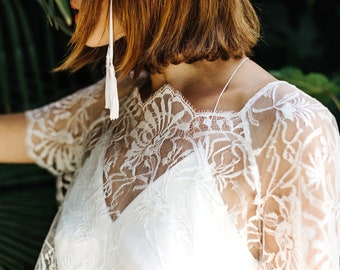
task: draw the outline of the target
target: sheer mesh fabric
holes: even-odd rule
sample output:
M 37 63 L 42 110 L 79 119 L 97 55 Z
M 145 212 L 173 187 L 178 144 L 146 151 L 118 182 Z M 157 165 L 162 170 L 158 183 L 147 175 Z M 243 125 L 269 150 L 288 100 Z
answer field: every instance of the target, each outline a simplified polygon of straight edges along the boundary
M 131 269 L 124 260 L 138 262 L 133 269 L 201 269 L 197 263 L 202 257 L 194 254 L 206 254 L 215 269 L 328 269 L 339 269 L 340 192 L 339 181 L 340 148 L 339 135 L 334 118 L 320 103 L 285 82 L 273 82 L 263 88 L 238 112 L 198 112 L 176 91 L 169 85 L 165 85 L 146 101 L 142 101 L 138 88 L 121 100 L 120 118 L 109 122 L 107 112 L 103 110 L 103 81 L 99 83 L 51 105 L 26 113 L 29 124 L 27 142 L 30 155 L 42 166 L 58 176 L 58 200 L 63 201 L 61 189 L 68 189 L 71 181 L 75 179 L 43 245 L 36 269 L 70 269 L 79 254 L 72 248 L 62 251 L 64 235 L 68 240 L 68 231 L 74 232 L 67 245 L 85 246 L 85 240 L 91 238 L 91 247 L 88 258 L 77 261 L 78 269 Z M 226 260 L 228 252 L 233 253 L 231 244 L 219 242 L 218 236 L 212 235 L 206 250 L 203 244 L 196 250 L 199 236 L 195 230 L 204 223 L 205 216 L 215 221 L 204 226 L 224 235 L 223 226 L 227 226 L 241 253 Z M 163 236 L 160 227 L 174 235 L 181 235 L 175 242 L 178 249 L 189 256 L 183 257 L 169 248 L 169 241 L 159 241 Z M 157 260 L 146 263 L 142 255 L 126 254 L 122 252 L 123 243 L 138 248 L 140 243 L 141 254 L 156 254 Z M 134 218 L 144 234 L 135 238 L 133 243 L 125 242 L 124 234 L 134 234 L 134 229 L 128 221 Z M 242 259 L 250 257 L 247 265 L 243 268 Z M 102 247 L 97 250 L 92 239 Z M 222 222 L 221 213 L 229 218 Z M 146 238 L 148 245 L 144 249 L 143 242 Z
M 101 135 L 103 131 L 109 123 L 106 113 L 101 107 L 104 103 L 103 88 L 105 82 L 102 80 L 96 84 L 75 93 L 59 101 L 35 110 L 27 111 L 26 116 L 28 120 L 28 124 L 26 141 L 29 155 L 35 160 L 37 164 L 45 168 L 53 174 L 57 176 L 57 201 L 62 202 L 66 192 L 73 178 L 73 174 L 79 166 L 82 160 L 86 158 Z

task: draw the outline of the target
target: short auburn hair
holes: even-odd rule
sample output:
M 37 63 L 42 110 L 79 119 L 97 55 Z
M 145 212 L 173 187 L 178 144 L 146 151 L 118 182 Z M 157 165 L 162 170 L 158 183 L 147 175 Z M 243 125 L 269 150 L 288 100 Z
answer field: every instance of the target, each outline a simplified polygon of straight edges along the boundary
M 192 63 L 203 59 L 213 61 L 219 59 L 239 58 L 245 55 L 251 55 L 252 49 L 257 42 L 260 35 L 260 29 L 259 20 L 250 0 L 122 0 L 113 0 L 113 15 L 121 24 L 126 36 L 115 42 L 115 66 L 117 71 L 125 75 L 134 70 L 137 75 L 140 71 L 145 70 L 151 73 L 161 72 L 162 68 L 171 64 Z M 83 0 L 76 29 L 70 42 L 72 50 L 69 56 L 59 69 L 69 69 L 76 71 L 89 63 L 103 60 L 106 53 L 106 46 L 97 48 L 88 48 L 85 44 L 95 27 L 102 10 L 102 6 L 108 6 L 109 0 Z

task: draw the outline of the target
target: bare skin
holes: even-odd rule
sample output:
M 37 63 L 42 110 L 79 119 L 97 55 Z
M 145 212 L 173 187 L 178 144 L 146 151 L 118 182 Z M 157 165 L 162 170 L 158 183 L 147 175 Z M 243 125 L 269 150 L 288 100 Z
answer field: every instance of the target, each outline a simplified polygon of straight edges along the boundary
M 25 140 L 26 136 L 27 124 L 26 118 L 24 113 L 18 113 L 12 114 L 0 115 L 0 163 L 33 163 L 34 161 L 28 156 L 26 144 Z M 119 97 L 122 97 L 128 94 L 131 90 L 133 82 L 130 78 L 121 78 L 118 82 L 119 93 Z M 104 100 L 101 101 L 104 110 Z
M 165 68 L 161 74 L 155 74 L 151 75 L 152 89 L 151 91 L 155 91 L 167 82 L 174 88 L 182 93 L 185 98 L 198 110 L 212 110 L 220 93 L 229 77 L 240 60 L 231 59 L 227 61 L 218 60 L 214 62 L 202 61 L 189 65 L 184 63 L 177 65 L 171 65 Z M 239 111 L 249 99 L 260 89 L 269 82 L 277 80 L 255 63 L 249 59 L 241 68 L 231 82 L 227 90 L 220 101 L 221 106 L 217 109 L 224 110 Z M 87 45 L 91 47 L 102 46 L 108 44 L 109 28 L 107 20 L 107 16 L 108 2 L 105 2 L 104 10 L 94 31 L 88 40 Z M 123 28 L 119 22 L 114 19 L 114 41 L 124 36 Z M 71 0 L 71 6 L 77 10 L 81 9 L 82 0 Z
M 186 64 L 174 65 L 168 67 L 164 69 L 162 74 L 157 74 L 151 75 L 152 87 L 154 91 L 158 89 L 166 83 L 170 84 L 174 89 L 181 92 L 184 97 L 191 103 L 194 108 L 201 111 L 210 111 L 214 109 L 218 97 L 233 71 L 241 60 L 231 59 L 227 61 L 217 61 L 213 62 L 203 61 L 190 65 Z M 227 111 L 237 111 L 241 110 L 247 101 L 258 91 L 268 83 L 277 80 L 254 62 L 248 59 L 240 68 L 230 83 L 227 89 L 224 93 L 219 104 L 218 110 Z
M 1 136 L 0 145 L 0 163 L 32 163 L 33 161 L 28 157 L 26 149 L 25 141 L 26 129 L 27 125 L 25 117 L 23 113 L 16 114 L 0 115 L 0 132 Z
M 201 61 L 190 65 L 186 64 L 172 65 L 165 67 L 162 74 L 154 74 L 150 76 L 152 85 L 151 92 L 156 90 L 166 83 L 170 84 L 175 89 L 181 92 L 186 99 L 191 103 L 194 108 L 200 111 L 209 110 L 213 110 L 217 99 L 223 87 L 240 60 L 231 59 L 227 61 L 220 60 L 215 62 Z M 241 67 L 234 77 L 226 91 L 222 97 L 218 110 L 227 111 L 240 111 L 246 103 L 257 91 L 270 82 L 276 79 L 251 60 L 247 60 Z M 0 116 L 0 132 L 1 136 L 0 145 L 0 163 L 30 163 L 34 162 L 28 156 L 25 142 L 27 123 L 23 113 L 19 113 Z M 106 12 L 103 12 L 96 29 L 88 41 L 88 46 L 101 46 L 108 43 L 108 25 L 106 21 Z M 126 95 L 131 89 L 131 81 L 124 79 L 119 81 L 118 87 L 120 96 Z M 119 23 L 115 22 L 114 33 L 114 39 L 116 40 L 124 36 Z M 74 9 L 81 9 L 81 0 L 74 0 L 70 2 Z

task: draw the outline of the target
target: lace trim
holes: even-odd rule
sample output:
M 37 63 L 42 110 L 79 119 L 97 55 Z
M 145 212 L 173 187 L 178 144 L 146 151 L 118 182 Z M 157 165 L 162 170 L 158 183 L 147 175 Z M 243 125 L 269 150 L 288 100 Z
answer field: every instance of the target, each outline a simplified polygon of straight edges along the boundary
M 247 241 L 248 248 L 257 260 L 257 269 L 336 269 L 338 265 L 340 222 L 340 201 L 339 172 L 337 165 L 340 161 L 340 141 L 334 118 L 326 109 L 315 100 L 285 82 L 272 82 L 255 94 L 239 112 L 196 112 L 179 92 L 167 84 L 143 103 L 137 89 L 121 103 L 121 117 L 116 121 L 106 122 L 99 100 L 100 96 L 86 91 L 74 100 L 66 100 L 34 113 L 30 143 L 35 156 L 48 166 L 58 169 L 72 167 L 68 165 L 76 164 L 85 176 L 92 173 L 79 158 L 86 152 L 85 160 L 90 156 L 95 159 L 99 156 L 92 150 L 103 144 L 106 151 L 103 172 L 103 184 L 105 200 L 113 220 L 151 183 L 199 148 L 216 181 L 216 186 L 239 232 Z M 65 121 L 67 115 L 76 110 L 80 116 L 72 126 L 81 128 L 71 134 L 71 139 L 80 144 L 75 148 L 56 147 L 56 137 L 48 133 L 56 134 L 54 124 L 58 127 L 59 119 Z M 56 153 L 60 150 L 67 151 L 63 155 L 70 159 L 59 163 L 45 154 Z M 88 133 L 89 124 L 94 120 L 89 116 L 94 111 L 100 111 L 97 123 Z M 92 106 L 82 107 L 78 100 L 94 101 Z M 48 254 L 49 246 L 53 246 L 49 240 L 41 256 Z M 96 222 L 85 225 L 96 230 Z M 96 213 L 96 209 L 86 209 L 92 213 Z M 81 131 L 86 131 L 85 141 Z

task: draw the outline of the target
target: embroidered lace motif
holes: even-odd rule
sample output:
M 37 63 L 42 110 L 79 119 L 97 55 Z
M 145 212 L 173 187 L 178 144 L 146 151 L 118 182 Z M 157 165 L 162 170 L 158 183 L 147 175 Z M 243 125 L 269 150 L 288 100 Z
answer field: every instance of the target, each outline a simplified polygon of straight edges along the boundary
M 28 148 L 29 155 L 35 160 L 37 164 L 45 168 L 53 174 L 57 176 L 57 201 L 62 202 L 65 194 L 72 180 L 74 173 L 79 166 L 82 158 L 86 157 L 93 147 L 103 131 L 109 124 L 107 117 L 106 111 L 99 107 L 104 101 L 103 93 L 104 79 L 96 84 L 80 91 L 61 100 L 41 108 L 26 112 L 26 116 L 28 120 L 28 125 L 26 141 Z
M 58 176 L 58 199 L 63 201 L 62 189 L 68 189 L 71 179 L 76 179 L 45 241 L 36 269 L 57 269 L 56 260 L 55 240 L 77 223 L 78 245 L 91 233 L 98 243 L 108 245 L 108 255 L 101 248 L 97 253 L 91 250 L 91 261 L 77 269 L 127 269 L 118 257 L 132 259 L 114 248 L 119 247 L 120 228 L 126 228 L 124 223 L 134 207 L 140 215 L 137 222 L 146 229 L 144 237 L 148 239 L 157 232 L 157 225 L 149 225 L 156 221 L 151 218 L 158 210 L 177 209 L 170 217 L 182 217 L 184 209 L 190 217 L 190 208 L 173 208 L 167 196 L 173 195 L 172 186 L 166 182 L 158 182 L 174 169 L 181 168 L 180 182 L 188 181 L 203 194 L 211 194 L 214 186 L 225 207 L 226 214 L 237 231 L 239 243 L 243 243 L 253 259 L 251 269 L 339 269 L 340 223 L 340 178 L 338 166 L 340 162 L 340 148 L 339 135 L 334 118 L 320 103 L 285 82 L 270 83 L 251 98 L 241 112 L 196 112 L 180 94 L 166 84 L 144 103 L 141 99 L 137 88 L 121 101 L 119 120 L 109 121 L 107 112 L 103 110 L 103 81 L 99 83 L 51 105 L 27 113 L 29 124 L 27 142 L 29 153 L 39 164 Z M 161 253 L 169 247 L 164 243 L 151 251 L 159 255 L 162 267 L 150 263 L 144 268 L 140 265 L 134 269 L 174 269 L 164 256 L 171 255 Z M 188 163 L 187 167 L 179 166 L 194 154 L 202 162 L 199 169 L 191 170 L 195 164 Z M 72 210 L 72 202 L 77 199 L 84 202 L 83 209 Z M 116 244 L 112 246 L 99 237 L 106 232 Z M 72 263 L 59 261 L 58 269 L 66 269 Z M 184 228 L 167 223 L 176 234 Z M 217 265 L 215 269 L 224 269 L 229 266 L 226 259 L 223 265 Z M 105 268 L 112 258 L 117 258 L 112 268 Z M 194 232 L 187 230 L 194 244 L 196 240 Z M 78 257 L 70 248 L 67 258 Z M 151 188 L 155 193 L 143 202 Z M 68 215 L 75 218 L 74 224 L 67 219 Z M 212 209 L 219 208 L 218 203 L 212 203 Z M 131 245 L 138 247 L 138 239 Z M 190 191 L 185 191 L 183 196 L 189 196 Z

